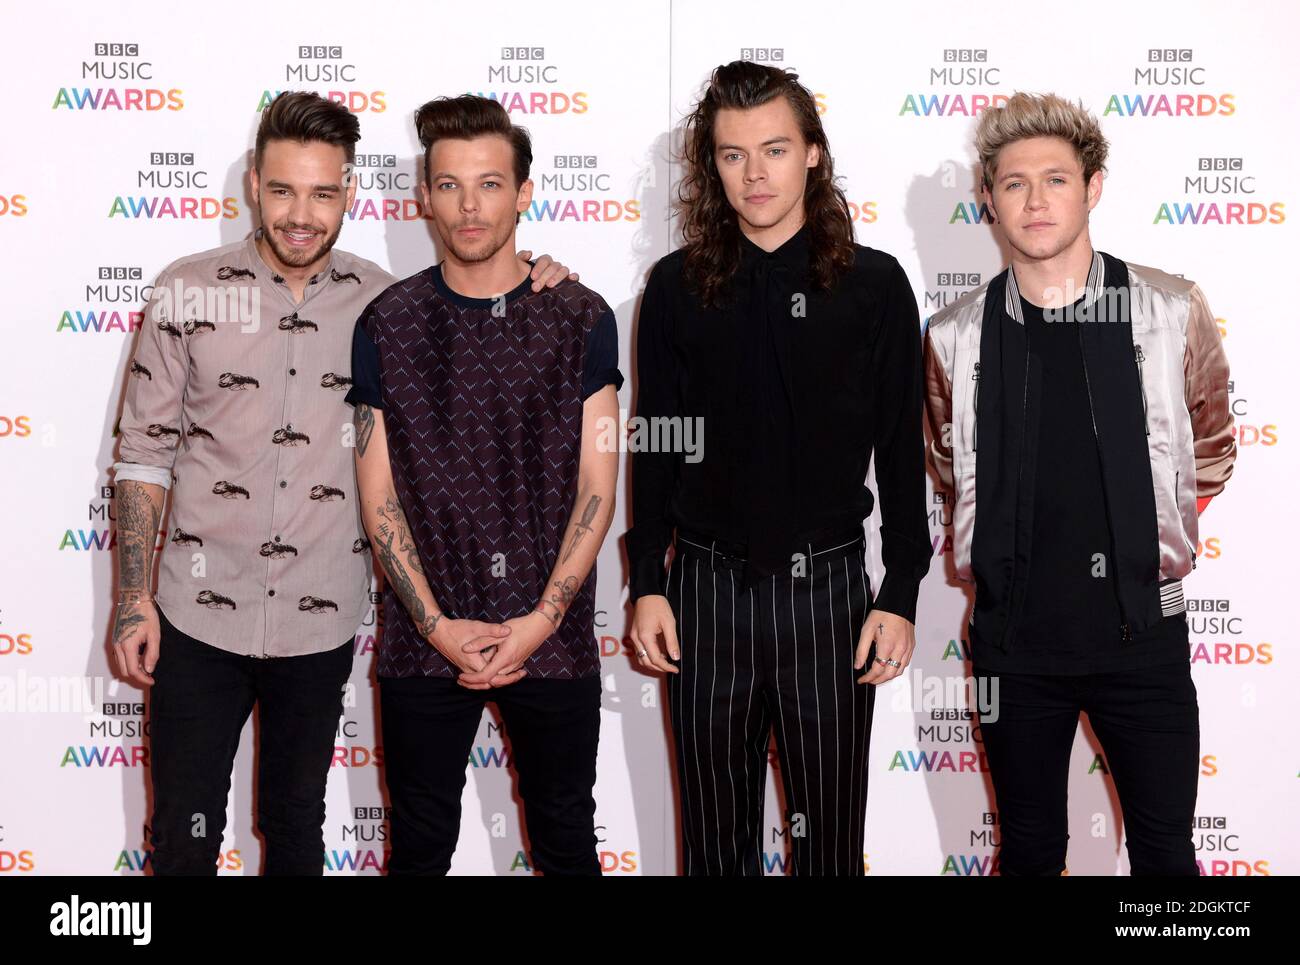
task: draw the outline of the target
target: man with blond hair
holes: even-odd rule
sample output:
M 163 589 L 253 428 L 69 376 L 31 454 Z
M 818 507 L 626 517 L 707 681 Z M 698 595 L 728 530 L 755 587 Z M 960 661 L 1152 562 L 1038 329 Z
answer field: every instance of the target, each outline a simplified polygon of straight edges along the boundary
M 976 678 L 999 702 L 980 727 L 1000 811 L 1001 872 L 1010 875 L 1056 875 L 1066 869 L 1068 767 L 1080 711 L 1087 711 L 1120 796 L 1132 874 L 1198 874 L 1191 837 L 1198 778 L 1199 726 L 1181 579 L 1195 567 L 1198 510 L 1227 483 L 1235 457 L 1227 363 L 1213 315 L 1199 286 L 1185 278 L 1120 260 L 1092 248 L 1087 218 L 1101 197 L 1108 145 L 1094 116 L 1055 95 L 1015 94 L 1004 107 L 983 113 L 976 136 L 986 201 L 1011 250 L 1011 267 L 931 318 L 924 343 L 931 463 L 952 495 L 956 573 L 977 587 L 969 633 Z

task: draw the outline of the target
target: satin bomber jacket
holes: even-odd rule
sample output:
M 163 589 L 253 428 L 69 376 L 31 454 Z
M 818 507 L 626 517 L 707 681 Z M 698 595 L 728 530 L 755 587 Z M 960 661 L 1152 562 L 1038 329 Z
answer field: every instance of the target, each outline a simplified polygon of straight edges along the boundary
M 1198 284 L 1095 251 L 1080 314 L 1076 320 L 1106 493 L 1125 639 L 1162 618 L 1186 610 L 1180 580 L 1194 568 L 1198 538 L 1198 499 L 1221 493 L 1232 470 L 1237 451 L 1228 396 L 1229 370 L 1218 327 Z M 972 635 L 1008 649 L 1025 582 L 1033 494 L 1023 492 L 1024 464 L 1032 464 L 1035 439 L 1023 429 L 1033 398 L 1024 322 L 1014 272 L 1009 268 L 931 317 L 925 336 L 925 393 L 929 431 L 928 459 L 952 497 L 953 554 L 957 578 L 977 583 Z

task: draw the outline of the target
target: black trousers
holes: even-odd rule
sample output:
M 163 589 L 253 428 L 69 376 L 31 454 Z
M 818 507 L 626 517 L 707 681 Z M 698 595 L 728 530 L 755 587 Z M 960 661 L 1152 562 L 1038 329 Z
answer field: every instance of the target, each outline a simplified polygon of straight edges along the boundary
M 689 875 L 758 875 L 764 873 L 762 847 L 784 851 L 782 840 L 765 841 L 763 810 L 770 731 L 775 726 L 794 874 L 862 875 L 868 747 L 876 686 L 857 683 L 853 662 L 859 635 L 872 603 L 861 538 L 822 550 L 810 546 L 802 574 L 771 576 L 742 592 L 739 561 L 679 535 L 667 587 L 681 649 L 680 672 L 667 677 L 679 786 L 685 872 Z
M 386 780 L 391 804 L 389 875 L 442 875 L 448 872 L 459 834 L 462 796 L 470 752 L 488 699 L 500 709 L 524 808 L 533 868 L 549 875 L 600 875 L 596 846 L 594 788 L 600 719 L 601 685 L 599 676 L 568 680 L 527 678 L 505 687 L 487 691 L 467 690 L 451 678 L 432 677 L 380 678 Z
M 159 609 L 161 631 L 160 652 L 149 697 L 150 759 L 154 800 L 150 826 L 154 875 L 216 875 L 232 772 L 241 731 L 256 702 L 260 707 L 257 783 L 257 826 L 264 838 L 266 875 L 323 875 L 325 791 L 347 681 L 352 667 L 353 639 L 327 652 L 294 657 L 262 658 L 233 654 L 194 639 L 174 627 Z
M 1080 712 L 1087 712 L 1119 795 L 1132 875 L 1198 875 L 1192 836 L 1199 767 L 1199 728 L 1197 696 L 1187 659 L 1176 663 L 1134 671 L 1073 676 L 990 673 L 974 668 L 980 692 L 990 694 L 990 678 L 997 678 L 997 720 L 979 725 L 997 799 L 1001 846 L 999 865 L 1003 875 L 1059 875 L 1066 867 L 1068 832 L 1067 789 L 1070 759 Z

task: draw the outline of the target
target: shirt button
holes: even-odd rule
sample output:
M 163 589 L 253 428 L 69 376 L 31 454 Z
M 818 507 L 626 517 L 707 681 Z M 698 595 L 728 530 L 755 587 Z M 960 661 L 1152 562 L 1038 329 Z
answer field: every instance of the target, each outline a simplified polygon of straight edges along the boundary
M 281 540 L 281 536 L 279 535 L 275 535 L 274 537 L 274 541 L 276 542 L 280 542 Z
M 292 376 L 296 376 L 296 369 L 294 368 L 290 368 L 288 373 Z
M 287 486 L 287 481 L 281 480 L 279 484 L 281 489 L 282 488 L 286 488 Z
M 275 595 L 275 590 L 273 589 L 269 589 L 268 591 L 268 595 L 272 597 L 276 596 Z

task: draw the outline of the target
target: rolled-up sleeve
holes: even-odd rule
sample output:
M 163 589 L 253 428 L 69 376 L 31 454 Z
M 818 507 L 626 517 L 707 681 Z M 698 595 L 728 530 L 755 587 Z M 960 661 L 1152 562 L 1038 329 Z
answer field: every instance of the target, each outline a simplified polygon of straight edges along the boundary
M 172 284 L 176 274 L 169 267 L 159 275 L 146 308 L 126 377 L 127 384 L 122 415 L 119 422 L 118 459 L 114 465 L 115 481 L 135 480 L 170 488 L 173 467 L 183 430 L 182 412 L 189 371 L 188 342 L 171 304 Z

